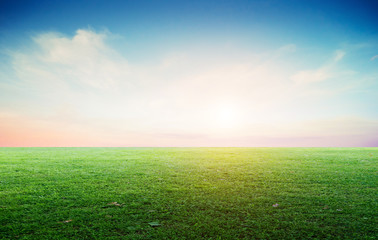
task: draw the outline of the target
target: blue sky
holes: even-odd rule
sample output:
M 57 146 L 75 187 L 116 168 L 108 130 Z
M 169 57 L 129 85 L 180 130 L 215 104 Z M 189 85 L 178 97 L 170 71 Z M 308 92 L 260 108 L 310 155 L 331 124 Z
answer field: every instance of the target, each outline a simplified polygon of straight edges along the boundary
M 378 146 L 378 69 L 378 1 L 0 1 L 0 10 L 0 80 L 0 145 L 7 146 Z

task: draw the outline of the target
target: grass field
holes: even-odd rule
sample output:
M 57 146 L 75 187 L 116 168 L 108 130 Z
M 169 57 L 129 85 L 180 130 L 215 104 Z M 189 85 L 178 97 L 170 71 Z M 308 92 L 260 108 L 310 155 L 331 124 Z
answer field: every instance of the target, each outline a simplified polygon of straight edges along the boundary
M 378 148 L 0 148 L 0 239 L 377 239 L 377 219 L 378 211 L 377 198 Z

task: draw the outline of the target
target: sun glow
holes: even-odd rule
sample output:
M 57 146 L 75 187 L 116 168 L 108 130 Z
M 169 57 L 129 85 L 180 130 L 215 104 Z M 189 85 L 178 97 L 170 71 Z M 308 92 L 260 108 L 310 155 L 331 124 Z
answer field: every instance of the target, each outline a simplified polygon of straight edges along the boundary
M 229 105 L 224 105 L 220 107 L 219 107 L 217 115 L 217 120 L 219 127 L 226 128 L 232 128 L 236 126 L 238 121 L 238 112 L 235 106 Z

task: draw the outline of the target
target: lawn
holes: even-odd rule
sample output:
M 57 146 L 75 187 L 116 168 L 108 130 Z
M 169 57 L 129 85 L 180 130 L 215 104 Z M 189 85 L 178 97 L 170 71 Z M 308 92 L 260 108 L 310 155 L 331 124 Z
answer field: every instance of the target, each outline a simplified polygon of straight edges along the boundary
M 377 224 L 378 206 L 377 199 L 378 148 L 0 148 L 0 239 L 378 239 Z

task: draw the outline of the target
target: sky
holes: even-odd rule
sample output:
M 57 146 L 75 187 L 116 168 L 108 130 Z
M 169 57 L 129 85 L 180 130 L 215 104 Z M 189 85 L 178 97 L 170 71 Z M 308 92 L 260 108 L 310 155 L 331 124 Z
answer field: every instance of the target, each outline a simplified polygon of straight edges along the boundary
M 0 147 L 378 147 L 378 2 L 374 0 L 339 1 L 308 0 L 192 1 L 120 1 L 40 0 L 36 1 L 0 0 Z

